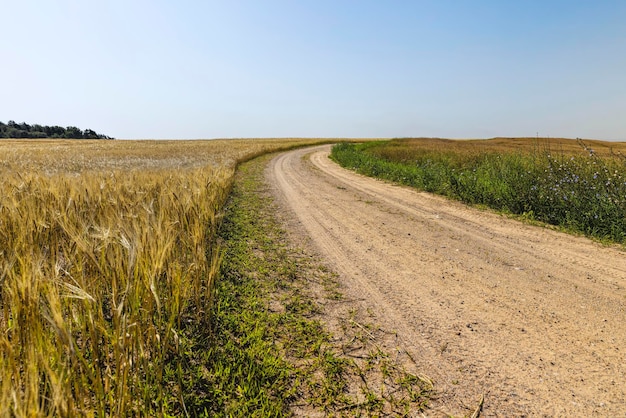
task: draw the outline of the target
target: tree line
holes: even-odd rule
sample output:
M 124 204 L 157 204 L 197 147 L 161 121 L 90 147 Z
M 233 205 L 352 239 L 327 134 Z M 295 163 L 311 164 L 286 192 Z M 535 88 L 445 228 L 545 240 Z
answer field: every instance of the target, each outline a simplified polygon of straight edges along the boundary
M 64 127 L 56 126 L 47 126 L 36 124 L 30 125 L 24 122 L 20 123 L 9 120 L 7 124 L 0 122 L 0 138 L 43 138 L 66 139 L 113 139 L 115 138 L 100 134 L 90 129 L 82 130 L 73 126 Z

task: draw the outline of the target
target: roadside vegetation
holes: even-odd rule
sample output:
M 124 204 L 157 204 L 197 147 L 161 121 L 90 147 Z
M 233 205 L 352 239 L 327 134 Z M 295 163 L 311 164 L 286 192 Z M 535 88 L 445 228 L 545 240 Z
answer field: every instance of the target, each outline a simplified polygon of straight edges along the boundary
M 396 139 L 391 141 L 360 144 L 342 143 L 332 149 L 332 158 L 343 166 L 367 175 L 388 180 L 452 198 L 471 204 L 483 205 L 501 211 L 557 226 L 603 240 L 626 244 L 626 159 L 622 153 L 626 151 L 626 144 L 595 141 L 532 138 L 459 141 L 426 138 L 422 139 Z

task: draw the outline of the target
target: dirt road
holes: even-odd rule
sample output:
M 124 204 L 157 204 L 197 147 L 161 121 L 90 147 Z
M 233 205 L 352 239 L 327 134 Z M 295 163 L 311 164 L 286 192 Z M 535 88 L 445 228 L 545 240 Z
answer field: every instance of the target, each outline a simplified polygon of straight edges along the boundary
M 285 209 L 291 211 L 301 233 L 309 235 L 316 249 L 339 274 L 343 295 L 373 313 L 381 327 L 397 332 L 396 350 L 415 360 L 412 368 L 433 378 L 439 393 L 431 415 L 467 415 L 484 394 L 483 416 L 626 416 L 626 253 L 580 238 L 511 220 L 496 214 L 480 211 L 442 198 L 360 176 L 341 168 L 328 159 L 329 145 L 283 154 L 274 159 L 268 170 L 268 178 L 278 191 Z

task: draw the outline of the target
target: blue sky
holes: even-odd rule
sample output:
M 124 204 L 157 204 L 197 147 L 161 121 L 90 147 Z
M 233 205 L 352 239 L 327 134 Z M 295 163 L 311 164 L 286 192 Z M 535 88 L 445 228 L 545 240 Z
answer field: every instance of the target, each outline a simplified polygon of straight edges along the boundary
M 0 120 L 90 128 L 118 138 L 191 138 L 246 137 L 370 137 L 433 136 L 459 138 L 484 138 L 498 136 L 566 136 L 626 141 L 626 1 L 494 0 L 434 1 L 303 0 L 299 1 L 85 0 L 4 0 L 1 7 L 0 44 Z

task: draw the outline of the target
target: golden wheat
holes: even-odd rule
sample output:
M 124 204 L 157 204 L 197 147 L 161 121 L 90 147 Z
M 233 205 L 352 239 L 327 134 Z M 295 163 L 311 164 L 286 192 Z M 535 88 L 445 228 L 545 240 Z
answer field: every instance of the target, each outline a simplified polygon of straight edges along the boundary
M 181 322 L 209 314 L 220 253 L 214 241 L 221 209 L 229 193 L 236 162 L 268 151 L 317 141 L 313 140 L 233 140 L 223 141 L 2 141 L 0 150 L 0 416 L 62 416 L 147 415 L 165 412 L 166 388 L 162 384 L 168 358 L 177 354 Z

